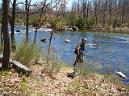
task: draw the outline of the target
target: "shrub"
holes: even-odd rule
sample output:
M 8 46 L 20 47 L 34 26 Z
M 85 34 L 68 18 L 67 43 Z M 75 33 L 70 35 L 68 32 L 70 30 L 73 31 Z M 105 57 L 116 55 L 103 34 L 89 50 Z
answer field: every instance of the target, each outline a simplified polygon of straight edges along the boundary
M 87 77 L 89 75 L 93 73 L 96 73 L 99 69 L 100 71 L 101 66 L 100 65 L 96 63 L 90 62 L 86 61 L 88 62 L 86 62 L 83 64 L 79 66 L 77 66 L 75 70 L 77 74 L 83 77 Z
M 19 24 L 23 24 L 24 21 L 22 19 L 18 18 L 16 18 L 16 23 Z
M 38 59 L 40 55 L 40 51 L 38 47 L 36 45 L 32 44 L 28 45 L 30 44 L 23 44 L 19 46 L 18 47 L 16 50 L 14 57 L 15 59 L 24 64 L 35 63 Z
M 64 18 L 58 17 L 54 17 L 56 18 L 52 18 L 49 22 L 52 26 L 54 28 L 60 31 L 65 29 L 66 21 Z
M 58 58 L 57 54 L 56 54 L 53 52 L 51 50 L 48 57 L 48 53 L 45 57 L 46 57 L 45 60 L 47 60 L 47 64 L 43 70 L 42 69 L 42 73 L 47 73 L 48 76 L 49 74 L 50 78 L 52 76 L 53 78 L 53 75 L 58 73 L 63 67 L 65 64 Z M 44 52 L 44 54 L 45 54 L 45 53 Z
M 91 27 L 92 26 L 95 24 L 95 19 L 93 18 L 88 18 L 88 23 Z
M 76 23 L 74 24 L 80 28 L 82 28 L 85 24 L 85 20 L 82 18 L 77 18 L 75 22 Z
M 78 27 L 79 28 L 83 28 L 85 25 L 87 29 L 93 28 L 92 27 L 94 24 L 95 26 L 95 19 L 93 18 L 88 18 L 87 21 L 87 25 L 86 22 L 86 18 L 83 18 L 79 16 L 76 16 L 72 14 L 71 15 L 70 14 L 68 18 L 67 16 L 67 24 L 71 26 L 75 26 L 74 25 Z

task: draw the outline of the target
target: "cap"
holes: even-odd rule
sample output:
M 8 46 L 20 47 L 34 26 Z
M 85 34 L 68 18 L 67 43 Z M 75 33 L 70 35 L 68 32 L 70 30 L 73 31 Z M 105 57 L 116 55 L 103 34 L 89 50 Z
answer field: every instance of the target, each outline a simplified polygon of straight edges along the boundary
M 85 41 L 88 39 L 84 38 Z
M 85 38 L 83 38 L 82 41 L 87 41 L 87 39 Z

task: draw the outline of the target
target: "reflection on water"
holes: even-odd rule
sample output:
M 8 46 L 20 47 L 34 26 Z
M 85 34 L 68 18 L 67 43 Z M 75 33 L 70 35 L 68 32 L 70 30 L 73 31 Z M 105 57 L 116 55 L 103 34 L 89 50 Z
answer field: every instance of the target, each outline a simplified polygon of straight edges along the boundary
M 101 72 L 108 72 L 121 71 L 127 75 L 128 77 L 129 75 L 129 54 L 129 36 L 126 34 L 118 34 L 100 33 L 93 33 L 87 32 L 89 33 L 73 32 L 61 32 L 63 33 L 58 33 L 54 34 L 54 37 L 52 41 L 52 47 L 53 51 L 57 53 L 60 59 L 69 64 L 73 64 L 73 63 L 75 59 L 74 53 L 74 49 L 79 42 L 78 41 L 82 38 L 87 38 L 89 46 L 88 44 L 86 47 L 86 53 L 85 60 L 95 62 L 103 66 Z M 38 43 L 41 48 L 47 48 L 49 40 L 47 40 L 47 43 L 44 43 L 40 42 L 41 39 L 45 37 L 46 37 L 49 39 L 50 35 L 48 32 L 38 32 L 37 37 L 37 45 Z M 16 34 L 17 42 L 21 42 L 24 38 L 24 34 Z M 33 40 L 34 36 L 34 33 L 29 33 L 30 39 L 31 40 Z M 65 43 L 64 39 L 68 39 L 71 40 L 71 43 Z

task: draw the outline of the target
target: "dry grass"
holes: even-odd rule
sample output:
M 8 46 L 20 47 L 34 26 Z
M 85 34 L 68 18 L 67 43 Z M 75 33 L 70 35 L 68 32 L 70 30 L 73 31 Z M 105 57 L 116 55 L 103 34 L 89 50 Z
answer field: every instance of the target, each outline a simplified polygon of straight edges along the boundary
M 23 44 L 19 46 L 18 47 L 14 54 L 14 59 L 15 59 L 24 64 L 29 65 L 31 62 L 31 64 L 37 62 L 39 57 L 40 57 L 40 51 L 38 47 L 36 45 L 32 44 L 28 45 L 30 44 Z

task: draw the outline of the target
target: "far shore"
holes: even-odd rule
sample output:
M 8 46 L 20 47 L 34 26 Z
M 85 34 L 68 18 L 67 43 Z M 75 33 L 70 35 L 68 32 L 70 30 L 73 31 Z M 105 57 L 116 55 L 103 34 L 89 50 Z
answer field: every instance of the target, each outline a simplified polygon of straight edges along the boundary
M 125 34 L 129 34 L 129 28 L 127 27 L 121 27 L 117 28 L 114 28 L 116 29 L 110 28 L 93 28 L 89 29 L 81 28 L 78 30 L 72 31 L 63 29 L 65 30 L 61 29 L 63 30 L 60 30 L 56 29 L 56 32 L 62 32 L 66 31 L 71 32 L 99 32 L 112 33 L 116 33 Z M 48 28 L 45 29 L 50 32 L 51 32 L 52 29 Z M 43 31 L 41 26 L 41 30 L 39 27 L 38 31 L 39 29 L 41 33 Z M 30 27 L 33 29 L 35 29 L 35 27 Z M 34 31 L 35 30 L 31 31 L 34 32 Z M 0 29 L 1 29 L 1 28 L 0 27 Z
M 122 28 L 110 29 L 105 29 L 107 28 L 101 29 L 102 28 L 98 29 L 80 29 L 77 31 L 70 31 L 73 32 L 101 32 L 110 33 L 114 33 L 125 34 L 129 34 L 129 28 L 127 29 Z M 65 31 L 67 31 L 66 29 Z

